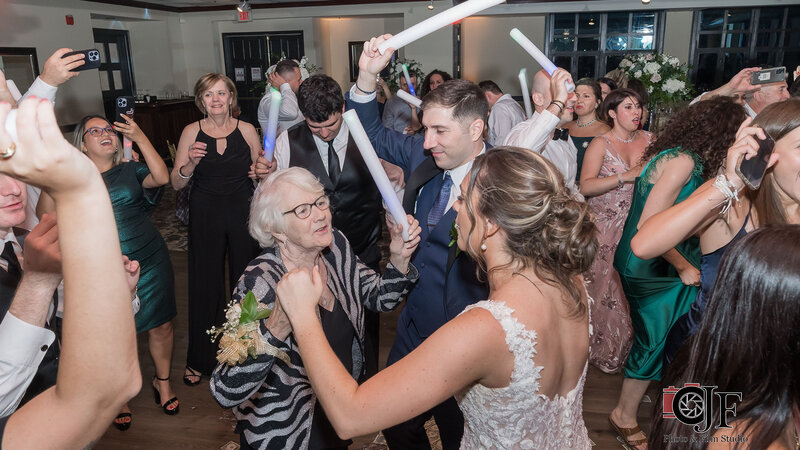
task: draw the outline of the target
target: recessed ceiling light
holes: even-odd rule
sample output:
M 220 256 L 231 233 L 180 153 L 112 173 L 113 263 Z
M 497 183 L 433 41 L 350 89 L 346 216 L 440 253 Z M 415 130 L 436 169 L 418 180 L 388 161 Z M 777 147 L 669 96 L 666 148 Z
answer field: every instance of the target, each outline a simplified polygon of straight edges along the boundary
M 428 6 L 427 5 L 427 9 L 432 10 L 434 9 L 433 0 L 430 0 L 430 2 Z

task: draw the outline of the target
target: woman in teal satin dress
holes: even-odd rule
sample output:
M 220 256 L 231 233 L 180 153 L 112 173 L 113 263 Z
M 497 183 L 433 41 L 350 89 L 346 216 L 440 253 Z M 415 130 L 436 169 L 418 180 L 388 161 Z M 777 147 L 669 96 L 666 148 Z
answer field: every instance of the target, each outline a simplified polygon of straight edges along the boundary
M 173 269 L 167 247 L 162 237 L 150 219 L 150 214 L 163 193 L 163 187 L 169 180 L 169 174 L 165 163 L 136 123 L 124 114 L 125 123 L 117 122 L 112 126 L 105 118 L 98 116 L 88 116 L 81 121 L 75 131 L 74 145 L 82 151 L 95 163 L 102 175 L 110 196 L 120 239 L 122 253 L 131 260 L 139 261 L 140 277 L 137 288 L 141 306 L 135 317 L 137 333 L 148 332 L 150 354 L 154 361 L 156 372 L 152 382 L 155 397 L 167 415 L 175 415 L 179 410 L 179 405 L 170 385 L 169 376 L 174 343 L 172 319 L 176 316 Z M 145 162 L 123 161 L 121 145 L 117 132 L 136 143 Z M 131 422 L 130 411 L 126 405 L 113 424 L 121 430 L 129 429 Z M 52 199 L 45 198 L 44 202 L 40 198 L 39 211 L 46 212 Z
M 611 426 L 634 448 L 644 444 L 646 439 L 636 423 L 637 410 L 650 382 L 661 379 L 666 339 L 672 325 L 689 310 L 699 291 L 701 253 L 698 238 L 693 235 L 659 257 L 645 260 L 635 256 L 630 243 L 641 224 L 649 217 L 685 200 L 703 183 L 714 176 L 723 165 L 728 146 L 733 142 L 738 125 L 744 117 L 744 109 L 729 98 L 716 98 L 690 106 L 671 122 L 668 129 L 648 148 L 643 157 L 644 161 L 650 160 L 635 183 L 632 203 L 614 259 L 614 267 L 619 273 L 625 295 L 629 303 L 634 333 L 634 342 L 625 365 L 623 386 L 619 401 L 609 419 Z

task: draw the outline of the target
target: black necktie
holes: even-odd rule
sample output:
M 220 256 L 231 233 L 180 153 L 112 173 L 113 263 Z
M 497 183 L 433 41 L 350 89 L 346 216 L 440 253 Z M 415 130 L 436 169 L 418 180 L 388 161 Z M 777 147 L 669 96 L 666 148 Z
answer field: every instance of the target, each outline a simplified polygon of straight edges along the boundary
M 19 282 L 21 279 L 22 273 L 21 266 L 14 250 L 12 241 L 7 241 L 0 257 L 4 258 L 7 263 L 8 267 L 7 272 Z
M 569 136 L 569 129 L 565 129 L 555 128 L 552 140 L 560 140 L 567 141 L 567 140 Z
M 333 144 L 333 140 L 328 142 L 328 169 L 329 177 L 334 187 L 337 183 L 341 173 L 340 162 L 337 154 L 334 148 Z

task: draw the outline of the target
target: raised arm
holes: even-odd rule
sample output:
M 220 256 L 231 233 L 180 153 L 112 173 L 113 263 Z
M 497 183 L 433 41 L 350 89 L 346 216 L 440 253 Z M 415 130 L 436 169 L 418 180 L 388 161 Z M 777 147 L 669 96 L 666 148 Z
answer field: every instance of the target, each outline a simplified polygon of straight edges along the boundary
M 170 175 L 165 163 L 145 134 L 134 120 L 126 115 L 121 114 L 126 123 L 120 122 L 115 122 L 114 127 L 127 138 L 136 143 L 144 159 L 150 174 L 143 180 L 142 185 L 145 188 L 154 188 L 162 186 L 166 184 L 170 181 Z
M 186 186 L 194 172 L 194 170 L 199 162 L 206 155 L 206 144 L 196 141 L 196 137 L 199 131 L 199 125 L 197 121 L 186 126 L 181 135 L 178 145 L 173 168 L 171 175 L 171 182 L 174 189 L 179 190 Z
M 485 379 L 505 363 L 503 357 L 508 355 L 504 332 L 488 311 L 477 309 L 466 312 L 444 325 L 407 356 L 379 373 L 360 386 L 345 369 L 330 347 L 315 312 L 316 305 L 323 286 L 318 272 L 315 268 L 313 274 L 302 270 L 290 272 L 278 285 L 278 295 L 285 305 L 313 389 L 339 436 L 345 438 L 370 433 L 412 418 L 440 403 L 465 387 Z M 505 352 L 497 351 L 505 347 Z
M 0 162 L 0 171 L 40 187 L 54 198 L 58 217 L 58 230 L 65 282 L 64 335 L 57 385 L 36 397 L 9 417 L 2 444 L 5 448 L 89 448 L 106 429 L 121 407 L 141 389 L 141 379 L 136 348 L 136 335 L 125 271 L 120 264 L 121 254 L 118 234 L 107 190 L 94 164 L 64 139 L 56 122 L 51 102 L 29 99 L 21 103 L 17 120 L 19 138 L 14 155 Z M 0 129 L 0 148 L 9 148 L 10 140 L 4 129 Z M 9 105 L 0 105 L 0 123 L 5 121 Z M 47 424 L 47 433 L 42 433 L 42 424 Z M 98 330 L 102 330 L 102 339 L 98 339 Z

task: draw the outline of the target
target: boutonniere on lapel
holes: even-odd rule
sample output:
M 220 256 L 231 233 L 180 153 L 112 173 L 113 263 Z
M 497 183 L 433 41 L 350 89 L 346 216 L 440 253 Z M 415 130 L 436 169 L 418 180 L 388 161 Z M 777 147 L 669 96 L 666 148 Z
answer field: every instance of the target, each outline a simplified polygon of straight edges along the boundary
M 211 336 L 212 343 L 220 335 L 219 349 L 216 357 L 219 363 L 225 363 L 231 366 L 243 363 L 249 356 L 255 358 L 263 354 L 269 354 L 279 358 L 289 364 L 289 358 L 285 353 L 267 342 L 260 332 L 259 327 L 260 321 L 269 317 L 271 310 L 265 305 L 258 301 L 252 291 L 249 291 L 241 302 L 231 301 L 226 312 L 226 321 L 221 328 L 212 327 L 207 333 Z
M 447 247 L 452 247 L 453 245 L 457 245 L 458 233 L 458 228 L 457 230 L 455 220 L 451 225 L 451 227 L 449 233 L 450 238 L 451 236 L 451 240 Z M 461 249 L 457 247 L 456 250 L 456 258 L 461 253 Z

